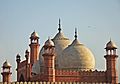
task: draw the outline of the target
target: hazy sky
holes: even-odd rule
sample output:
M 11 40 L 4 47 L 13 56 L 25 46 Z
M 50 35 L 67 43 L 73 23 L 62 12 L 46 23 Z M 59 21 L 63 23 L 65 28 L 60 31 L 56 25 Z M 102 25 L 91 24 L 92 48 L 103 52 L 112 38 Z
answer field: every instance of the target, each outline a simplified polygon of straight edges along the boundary
M 21 56 L 23 60 L 24 58 L 24 53 L 26 49 L 29 49 L 29 38 L 31 33 L 35 30 L 37 31 L 40 37 L 40 45 L 42 46 L 49 36 L 53 38 L 58 31 L 58 19 L 61 18 L 62 24 L 62 30 L 66 36 L 70 38 L 70 40 L 74 40 L 74 32 L 75 26 L 78 30 L 78 36 L 79 40 L 89 48 L 90 48 L 94 55 L 96 60 L 96 69 L 101 70 L 105 70 L 105 61 L 104 56 L 105 52 L 104 49 L 105 45 L 110 39 L 111 37 L 118 47 L 118 53 L 120 56 L 120 0 L 0 0 L 0 59 L 0 67 L 6 59 L 11 63 L 12 67 L 12 80 L 16 80 L 16 75 L 15 71 L 16 67 L 16 59 L 15 59 L 18 52 Z M 119 66 L 120 68 L 120 64 L 118 64 Z

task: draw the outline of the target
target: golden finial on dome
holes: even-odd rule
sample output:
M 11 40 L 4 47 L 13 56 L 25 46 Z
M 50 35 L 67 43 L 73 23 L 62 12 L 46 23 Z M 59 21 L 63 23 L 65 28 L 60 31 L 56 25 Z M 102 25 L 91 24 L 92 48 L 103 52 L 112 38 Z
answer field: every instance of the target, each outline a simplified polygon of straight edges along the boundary
M 77 28 L 75 28 L 75 36 L 74 36 L 76 40 L 77 38 Z
M 58 31 L 61 32 L 61 21 L 59 17 L 59 22 L 58 26 L 59 24 Z

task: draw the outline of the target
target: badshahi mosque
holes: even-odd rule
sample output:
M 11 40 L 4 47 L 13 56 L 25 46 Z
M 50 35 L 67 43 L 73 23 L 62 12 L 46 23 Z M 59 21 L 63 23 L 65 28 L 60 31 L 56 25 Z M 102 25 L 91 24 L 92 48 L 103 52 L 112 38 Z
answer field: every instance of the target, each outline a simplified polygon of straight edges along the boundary
M 106 55 L 102 56 L 105 58 L 106 62 L 106 70 L 104 71 L 99 71 L 96 69 L 95 68 L 95 57 L 89 48 L 88 48 L 82 43 L 81 43 L 77 37 L 77 29 L 75 29 L 75 31 L 74 40 L 72 41 L 67 38 L 62 31 L 60 18 L 59 20 L 58 29 L 58 33 L 51 39 L 50 37 L 44 44 L 44 46 L 41 46 L 41 49 L 39 49 L 40 47 L 39 39 L 41 38 L 37 33 L 35 30 L 30 36 L 30 41 L 29 45 L 30 49 L 25 51 L 25 59 L 21 61 L 21 57 L 18 53 L 16 57 L 17 68 L 16 66 L 17 76 L 17 82 L 22 82 L 26 81 L 37 82 L 35 81 L 42 82 L 85 82 L 89 83 L 96 82 L 98 83 L 103 82 L 107 83 L 116 84 L 118 83 L 118 76 L 116 68 L 116 64 L 118 56 L 116 53 L 117 53 L 117 47 L 115 43 L 111 40 L 107 43 L 104 49 L 106 50 Z M 3 82 L 11 82 L 10 78 L 12 73 L 10 70 L 11 68 L 11 66 L 6 60 L 3 64 L 2 68 L 3 68 L 1 73 L 3 77 Z

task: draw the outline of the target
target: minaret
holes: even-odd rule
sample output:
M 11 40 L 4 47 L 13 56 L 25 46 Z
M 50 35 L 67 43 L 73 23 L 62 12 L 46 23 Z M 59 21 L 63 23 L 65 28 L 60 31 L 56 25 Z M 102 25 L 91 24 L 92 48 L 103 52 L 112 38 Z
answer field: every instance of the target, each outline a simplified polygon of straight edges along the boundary
M 28 48 L 25 52 L 26 63 L 27 62 L 28 64 L 29 58 L 29 53 Z
M 17 66 L 17 70 L 16 68 L 17 74 L 17 81 L 19 81 L 19 72 L 18 68 L 19 70 L 20 60 L 21 62 L 20 56 L 21 55 L 17 54 L 16 58 Z
M 29 62 L 28 64 L 29 60 L 29 53 L 28 48 L 25 52 L 26 64 L 26 72 L 25 73 L 27 74 L 25 75 L 26 77 L 27 82 L 29 77 L 30 77 L 29 72 L 29 67 L 28 66 Z
M 3 72 L 1 73 L 3 77 L 3 82 L 11 82 L 11 74 L 12 74 L 10 70 L 11 69 L 11 65 L 7 62 L 7 60 L 3 63 L 2 70 L 3 68 Z
M 106 55 L 104 56 L 106 60 L 106 72 L 107 78 L 107 82 L 113 84 L 117 84 L 118 83 L 118 79 L 116 67 L 116 60 L 118 56 L 116 53 L 116 51 L 117 47 L 116 47 L 115 43 L 110 40 L 106 45 L 106 49 L 105 47 L 106 51 Z
M 38 35 L 35 31 L 31 34 L 30 41 L 31 42 L 29 46 L 30 46 L 30 64 L 32 65 L 38 60 L 39 54 L 39 45 L 40 47 L 39 40 L 39 36 Z
M 43 81 L 55 82 L 55 47 L 53 42 L 50 38 L 45 42 L 44 49 L 44 55 L 43 53 L 44 61 L 44 70 L 45 80 Z

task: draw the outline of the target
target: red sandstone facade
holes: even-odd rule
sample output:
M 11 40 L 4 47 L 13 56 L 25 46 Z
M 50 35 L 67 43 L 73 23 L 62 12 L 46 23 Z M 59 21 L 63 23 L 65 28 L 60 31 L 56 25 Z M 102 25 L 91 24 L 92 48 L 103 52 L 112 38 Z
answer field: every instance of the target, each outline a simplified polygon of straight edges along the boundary
M 95 70 L 93 71 L 91 70 L 89 71 L 65 70 L 56 69 L 55 66 L 55 47 L 52 45 L 44 45 L 44 55 L 43 53 L 44 61 L 45 61 L 44 64 L 45 66 L 43 72 L 39 74 L 36 74 L 32 73 L 32 65 L 37 61 L 39 52 L 39 37 L 33 34 L 35 36 L 31 36 L 30 39 L 30 55 L 28 51 L 25 52 L 25 57 L 26 59 L 22 61 L 21 62 L 20 57 L 21 56 L 17 55 L 17 60 L 16 58 L 17 64 L 17 81 L 41 81 L 58 82 L 88 82 L 90 83 L 95 82 L 93 83 L 98 82 L 96 83 L 103 82 L 115 84 L 118 83 L 118 79 L 116 67 L 116 60 L 118 56 L 116 54 L 116 47 L 112 46 L 111 41 L 108 43 L 105 49 L 106 49 L 106 55 L 104 56 L 106 60 L 106 71 L 99 71 Z M 30 59 L 30 64 L 29 62 Z M 33 33 L 35 33 L 34 31 Z

